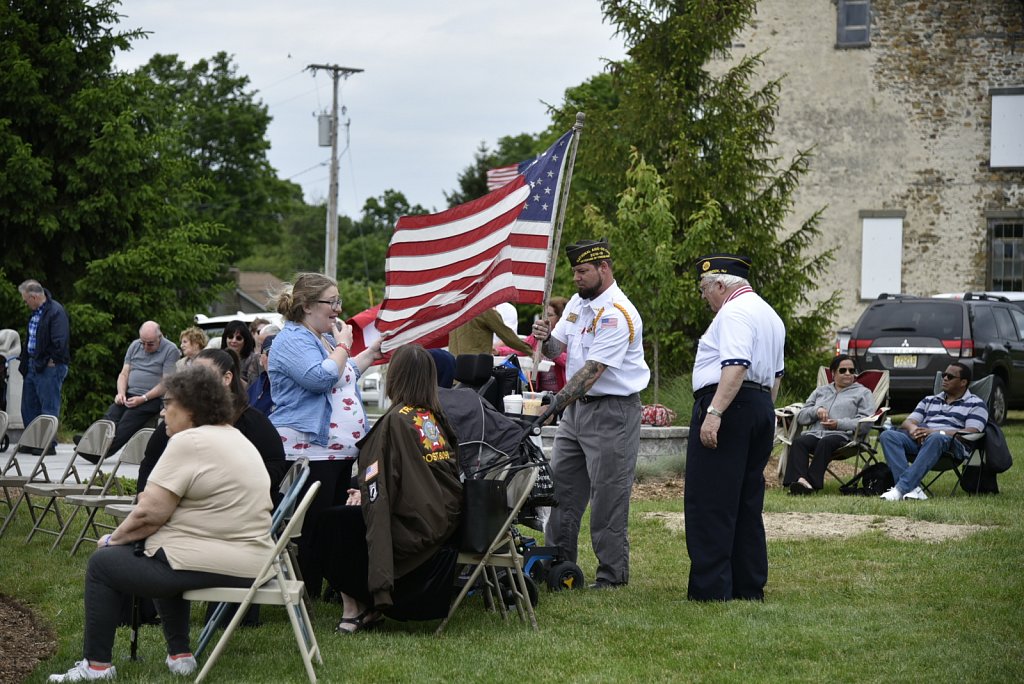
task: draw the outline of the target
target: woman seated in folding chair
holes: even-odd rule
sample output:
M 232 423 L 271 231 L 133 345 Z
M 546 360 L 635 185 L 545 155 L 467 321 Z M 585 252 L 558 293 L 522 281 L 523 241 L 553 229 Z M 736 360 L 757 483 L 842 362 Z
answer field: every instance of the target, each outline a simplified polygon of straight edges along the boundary
M 112 649 L 124 595 L 155 598 L 167 645 L 166 665 L 175 674 L 191 674 L 197 666 L 189 645 L 189 602 L 181 598 L 183 590 L 220 586 L 248 587 L 275 545 L 270 537 L 271 511 L 269 477 L 256 448 L 230 423 L 233 418 L 232 402 L 220 376 L 197 364 L 166 379 L 163 415 L 170 441 L 135 509 L 112 534 L 102 536 L 89 562 L 85 580 L 85 629 L 84 658 L 65 674 L 52 675 L 49 681 L 82 681 L 113 678 Z
M 462 492 L 457 463 L 455 434 L 444 418 L 438 398 L 436 368 L 428 352 L 416 344 L 400 347 L 391 359 L 386 390 L 392 406 L 359 443 L 359 490 L 350 490 L 350 505 L 331 508 L 320 517 L 315 544 L 325 577 L 342 598 L 344 612 L 336 630 L 340 634 L 349 634 L 378 626 L 385 615 L 400 620 L 425 620 L 442 618 L 447 614 L 454 591 Z
M 855 381 L 857 372 L 853 360 L 845 354 L 835 356 L 829 366 L 833 376 L 833 381 L 814 390 L 797 416 L 798 425 L 811 426 L 793 440 L 782 485 L 790 487 L 790 494 L 811 494 L 823 488 L 825 473 L 835 451 L 850 440 L 859 420 L 874 413 L 874 399 L 871 391 Z

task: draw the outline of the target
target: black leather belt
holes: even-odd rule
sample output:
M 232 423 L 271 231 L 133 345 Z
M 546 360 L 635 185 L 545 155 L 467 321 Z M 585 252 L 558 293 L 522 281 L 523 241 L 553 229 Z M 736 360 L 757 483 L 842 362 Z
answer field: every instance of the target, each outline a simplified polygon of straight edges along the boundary
M 762 385 L 753 381 L 743 381 L 741 384 L 741 389 L 751 389 L 767 393 L 771 393 L 771 387 Z M 695 399 L 714 393 L 718 389 L 718 384 L 708 385 L 697 390 L 693 394 Z
M 584 396 L 579 399 L 579 402 L 584 404 L 593 403 L 609 398 L 613 398 L 617 395 L 602 395 L 600 396 Z

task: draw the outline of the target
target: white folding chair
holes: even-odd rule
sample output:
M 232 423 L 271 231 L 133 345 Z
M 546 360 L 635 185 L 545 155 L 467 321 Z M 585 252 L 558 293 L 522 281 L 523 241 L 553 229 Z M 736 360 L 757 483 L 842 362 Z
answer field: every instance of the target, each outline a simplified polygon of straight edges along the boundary
M 143 428 L 134 434 L 125 445 L 111 471 L 107 476 L 102 491 L 97 494 L 75 494 L 64 497 L 65 502 L 77 507 L 69 517 L 54 546 L 59 543 L 79 511 L 84 508 L 88 510 L 87 518 L 69 554 L 73 556 L 84 541 L 96 541 L 101 535 L 98 528 L 113 529 L 113 527 L 97 522 L 96 515 L 108 505 L 118 503 L 127 504 L 133 502 L 134 496 L 123 494 L 110 494 L 111 489 L 123 492 L 117 480 L 117 473 L 122 464 L 140 465 L 145 456 L 145 450 L 154 428 Z M 91 528 L 93 536 L 88 536 Z
M 295 578 L 294 568 L 286 547 L 290 540 L 301 533 L 302 521 L 320 486 L 320 482 L 314 482 L 309 488 L 282 532 L 273 549 L 250 588 L 216 587 L 186 591 L 182 597 L 190 601 L 203 601 L 239 604 L 234 616 L 224 631 L 196 679 L 197 684 L 205 678 L 226 646 L 251 604 L 285 606 L 292 628 L 293 634 L 310 682 L 314 684 L 317 680 L 312 661 L 322 664 L 321 654 L 303 598 L 305 591 L 303 582 Z
M 270 534 L 275 541 L 279 539 L 282 530 L 294 514 L 299 495 L 309 475 L 309 458 L 301 457 L 289 469 L 280 483 L 279 490 L 282 494 L 282 498 L 274 510 L 272 517 Z M 214 633 L 220 626 L 228 607 L 228 603 L 219 603 L 204 626 L 194 653 L 195 657 L 199 658 L 206 648 Z M 295 559 L 292 555 L 292 564 L 294 568 Z M 287 551 L 291 554 L 290 544 Z
M 0 537 L 2 537 L 13 520 L 20 505 L 26 496 L 24 489 L 25 485 L 31 482 L 48 482 L 49 478 L 45 463 L 45 455 L 51 446 L 57 432 L 58 422 L 56 417 L 48 415 L 39 415 L 24 430 L 18 443 L 8 458 L 0 474 L 0 482 L 4 495 L 4 502 L 10 509 L 0 528 Z M 19 454 L 34 456 L 35 460 L 23 470 L 19 458 Z M 12 501 L 10 489 L 18 490 L 18 496 Z M 30 511 L 35 522 L 34 511 Z
M 448 614 L 437 627 L 436 634 L 441 633 L 465 597 L 482 575 L 486 594 L 490 596 L 494 592 L 491 602 L 497 604 L 503 617 L 507 619 L 507 610 L 496 568 L 503 568 L 508 576 L 507 588 L 511 591 L 519 617 L 524 623 L 528 621 L 534 630 L 539 630 L 523 568 L 523 560 L 515 542 L 512 526 L 532 490 L 538 476 L 538 468 L 527 466 L 503 473 L 507 488 L 508 514 L 485 552 L 460 551 L 457 563 L 461 565 L 472 565 L 473 569 L 449 610 Z
M 58 536 L 65 522 L 58 501 L 61 497 L 71 494 L 84 494 L 99 488 L 98 479 L 102 474 L 99 464 L 114 436 L 115 425 L 111 420 L 101 419 L 92 424 L 83 434 L 64 470 L 60 477 L 52 482 L 38 483 L 28 483 L 24 488 L 26 495 L 26 503 L 33 515 L 34 525 L 24 541 L 28 543 L 37 532 Z M 83 481 L 77 469 L 76 460 L 80 455 L 88 461 L 90 456 L 95 457 L 97 464 L 88 480 Z M 44 522 L 51 513 L 57 518 L 56 527 L 52 529 L 44 528 Z M 47 499 L 45 506 L 32 502 L 32 497 Z M 35 511 L 40 511 L 38 517 L 34 516 Z

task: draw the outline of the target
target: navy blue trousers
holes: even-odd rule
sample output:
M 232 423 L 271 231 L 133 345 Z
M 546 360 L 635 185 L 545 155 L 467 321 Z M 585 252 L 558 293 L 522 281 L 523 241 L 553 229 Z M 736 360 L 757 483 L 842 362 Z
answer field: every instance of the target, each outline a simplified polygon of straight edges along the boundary
M 763 472 L 771 453 L 774 433 L 774 409 L 770 393 L 742 387 L 722 418 L 717 449 L 708 449 L 701 444 L 699 432 L 714 393 L 709 393 L 695 399 L 688 442 L 684 494 L 686 544 L 691 563 L 688 586 L 688 599 L 701 601 L 744 599 L 761 601 L 768 574 L 767 549 L 762 514 L 765 486 Z

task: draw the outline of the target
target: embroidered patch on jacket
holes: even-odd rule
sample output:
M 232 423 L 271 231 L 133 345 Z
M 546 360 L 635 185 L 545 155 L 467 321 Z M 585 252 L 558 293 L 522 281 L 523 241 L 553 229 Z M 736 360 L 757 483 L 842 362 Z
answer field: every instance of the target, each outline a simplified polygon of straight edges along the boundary
M 567 319 L 569 323 L 575 323 L 578 319 L 578 314 L 574 312 L 575 313 L 572 313 L 568 314 Z
M 378 461 L 375 461 L 365 468 L 364 477 L 364 481 L 368 481 L 376 477 L 379 472 Z
M 445 438 L 431 413 L 426 410 L 417 410 L 412 417 L 413 426 L 418 432 L 419 439 L 423 452 L 424 460 L 428 463 L 450 459 L 450 455 Z
M 618 327 L 618 321 L 617 317 L 613 316 L 610 316 L 601 318 L 600 323 L 600 329 L 612 329 Z
M 369 501 L 372 503 L 376 501 L 378 497 L 378 487 L 376 481 L 368 483 L 368 491 Z

